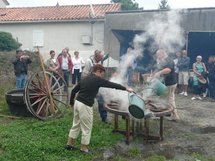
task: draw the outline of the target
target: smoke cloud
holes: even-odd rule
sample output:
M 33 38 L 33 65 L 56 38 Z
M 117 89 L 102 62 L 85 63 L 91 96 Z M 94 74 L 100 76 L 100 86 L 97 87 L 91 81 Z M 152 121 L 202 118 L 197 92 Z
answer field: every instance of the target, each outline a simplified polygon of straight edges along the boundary
M 169 54 L 174 54 L 183 48 L 185 42 L 184 31 L 181 26 L 181 22 L 182 18 L 181 19 L 180 11 L 170 11 L 166 12 L 160 12 L 154 15 L 151 21 L 147 25 L 143 25 L 140 23 L 136 25 L 144 26 L 143 33 L 135 36 L 132 43 L 133 49 L 128 51 L 125 55 L 121 56 L 120 65 L 116 72 L 110 80 L 110 81 L 118 83 L 125 85 L 127 84 L 127 80 L 126 75 L 128 67 L 139 57 L 144 56 L 144 45 L 148 40 L 152 40 L 150 44 L 147 48 L 151 53 L 154 53 L 156 49 L 161 48 L 165 50 Z M 106 102 L 110 102 L 112 100 L 116 100 L 122 103 L 120 107 L 122 111 L 127 111 L 128 105 L 128 92 L 111 89 L 104 88 L 100 90 L 100 91 L 104 98 Z
M 163 48 L 168 53 L 174 53 L 181 49 L 185 44 L 184 30 L 181 26 L 181 22 L 182 18 L 179 10 L 175 10 L 173 11 L 163 12 L 163 14 L 155 14 L 152 21 L 147 25 L 144 33 L 135 37 L 134 42 L 139 40 L 140 38 L 138 37 L 145 37 L 145 39 L 153 39 L 154 42 L 150 45 L 150 49 L 154 52 L 154 49 Z

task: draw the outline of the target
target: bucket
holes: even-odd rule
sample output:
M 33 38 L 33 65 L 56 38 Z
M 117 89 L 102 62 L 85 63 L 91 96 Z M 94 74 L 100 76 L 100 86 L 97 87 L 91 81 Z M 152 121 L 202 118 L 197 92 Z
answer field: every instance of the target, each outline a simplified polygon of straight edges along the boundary
M 149 87 L 154 89 L 156 91 L 156 95 L 159 96 L 163 95 L 167 90 L 167 88 L 159 79 L 153 78 L 150 82 L 150 83 Z
M 143 99 L 137 95 L 133 93 L 129 93 L 128 97 L 129 101 L 129 107 L 128 109 L 130 114 L 134 117 L 138 119 L 140 119 L 144 118 L 144 110 L 145 104 Z
M 148 97 L 152 96 L 156 96 L 157 94 L 156 90 L 150 87 L 146 87 L 144 88 L 143 88 L 141 93 L 142 95 L 142 97 L 145 101 Z

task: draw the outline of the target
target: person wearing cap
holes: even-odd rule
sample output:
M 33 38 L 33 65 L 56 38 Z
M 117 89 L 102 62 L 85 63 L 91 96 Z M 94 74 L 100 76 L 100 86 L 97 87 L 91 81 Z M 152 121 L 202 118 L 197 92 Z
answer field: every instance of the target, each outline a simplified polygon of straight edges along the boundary
M 127 88 L 119 84 L 111 82 L 103 78 L 102 78 L 105 72 L 105 68 L 100 64 L 95 64 L 92 69 L 92 73 L 82 79 L 80 83 L 79 83 L 72 89 L 70 101 L 70 105 L 73 106 L 74 110 L 73 124 L 71 129 L 70 130 L 68 139 L 67 144 L 64 149 L 71 150 L 75 149 L 74 145 L 74 141 L 78 136 L 80 131 L 82 132 L 81 141 L 81 147 L 80 149 L 82 153 L 89 153 L 88 146 L 90 142 L 92 128 L 93 122 L 93 108 L 94 100 L 97 94 L 100 87 L 113 88 L 121 90 L 126 90 L 129 92 L 133 92 L 133 90 L 129 88 Z M 74 100 L 75 96 L 78 91 L 78 94 L 75 100 L 74 102 Z
M 204 89 L 204 84 L 206 84 L 206 81 L 204 77 L 205 73 L 207 73 L 207 70 L 205 65 L 202 61 L 202 55 L 201 57 L 200 55 L 196 57 L 196 61 L 197 62 L 193 63 L 193 70 L 194 74 L 193 79 L 193 92 L 194 96 L 190 99 L 194 100 L 197 99 L 202 100 L 202 98 L 200 96 L 201 93 L 204 92 L 205 88 Z
M 28 55 L 24 55 L 22 50 L 17 50 L 16 53 L 16 57 L 12 62 L 14 66 L 14 71 L 16 78 L 16 88 L 19 89 L 23 89 L 25 85 L 27 78 L 28 69 L 28 65 L 32 62 L 29 56 Z
M 89 56 L 91 57 L 85 62 L 85 66 L 82 72 L 81 77 L 82 78 L 83 78 L 89 75 L 90 73 L 91 75 L 92 70 L 94 65 L 99 64 L 104 60 L 104 56 L 103 52 L 99 50 L 95 50 L 93 56 Z M 107 112 L 104 108 L 104 100 L 101 94 L 99 92 L 96 98 L 98 102 L 98 106 L 99 112 L 102 122 L 106 123 L 108 122 L 107 119 Z

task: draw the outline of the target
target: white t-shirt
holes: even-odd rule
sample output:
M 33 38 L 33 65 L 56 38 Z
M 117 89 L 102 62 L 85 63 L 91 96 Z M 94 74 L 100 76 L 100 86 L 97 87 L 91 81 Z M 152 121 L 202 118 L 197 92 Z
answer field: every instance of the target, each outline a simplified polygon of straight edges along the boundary
M 68 70 L 69 69 L 68 58 L 69 57 L 63 57 L 62 55 L 62 68 L 61 66 L 62 70 Z
M 173 60 L 175 65 L 174 67 L 175 73 L 179 73 L 179 68 L 177 66 L 178 62 L 178 58 L 177 58 Z
M 82 57 L 77 57 L 79 58 L 73 57 L 72 60 L 73 67 L 72 71 L 72 75 L 74 73 L 74 69 L 79 69 L 79 72 L 82 72 L 82 65 L 86 62 L 83 61 Z

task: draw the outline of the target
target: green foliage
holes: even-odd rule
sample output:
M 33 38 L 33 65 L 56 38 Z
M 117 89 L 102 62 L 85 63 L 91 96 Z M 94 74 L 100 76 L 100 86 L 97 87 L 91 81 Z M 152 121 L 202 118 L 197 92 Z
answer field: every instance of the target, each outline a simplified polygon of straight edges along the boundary
M 112 3 L 120 3 L 121 5 L 121 9 L 124 10 L 143 10 L 143 8 L 139 8 L 139 4 L 134 0 L 111 0 Z
M 159 5 L 159 9 L 162 9 L 160 10 L 165 9 L 170 9 L 170 5 L 169 7 L 168 2 L 167 0 L 161 0 L 160 4 Z
M 16 41 L 12 36 L 11 33 L 5 32 L 0 32 L 0 51 L 10 51 L 16 49 L 17 49 L 22 45 Z

